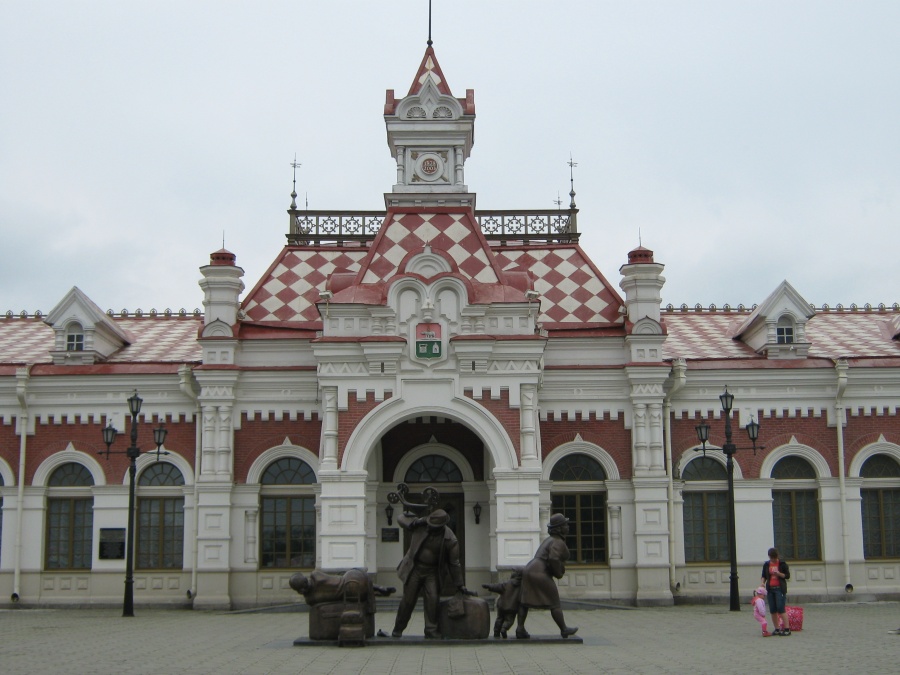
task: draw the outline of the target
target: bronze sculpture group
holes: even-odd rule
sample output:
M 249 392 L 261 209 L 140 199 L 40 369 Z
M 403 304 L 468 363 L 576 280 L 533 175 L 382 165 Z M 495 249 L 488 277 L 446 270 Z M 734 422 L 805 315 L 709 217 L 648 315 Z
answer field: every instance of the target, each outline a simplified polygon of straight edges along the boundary
M 403 592 L 391 636 L 401 638 L 419 598 L 423 598 L 425 639 L 485 639 L 490 631 L 488 603 L 466 588 L 457 538 L 450 526 L 450 517 L 444 509 L 437 509 L 438 493 L 432 488 L 424 489 L 422 502 L 408 502 L 408 487 L 402 483 L 388 498 L 392 504 L 402 503 L 405 511 L 397 519 L 400 526 L 410 533 L 410 543 L 396 570 L 403 584 Z M 493 627 L 493 637 L 506 639 L 508 631 L 516 620 L 516 639 L 531 638 L 524 626 L 530 609 L 548 609 L 563 639 L 574 635 L 578 629 L 565 623 L 556 581 L 564 576 L 569 553 L 565 540 L 569 521 L 561 514 L 552 514 L 548 526 L 548 536 L 540 545 L 533 559 L 523 568 L 512 568 L 510 579 L 502 583 L 482 585 L 484 589 L 499 594 L 496 604 L 497 617 Z M 291 587 L 303 595 L 310 607 L 310 640 L 337 639 L 340 644 L 361 644 L 374 634 L 375 597 L 392 594 L 396 589 L 372 584 L 365 570 L 352 569 L 341 575 L 331 575 L 315 569 L 309 577 L 299 573 L 290 578 Z

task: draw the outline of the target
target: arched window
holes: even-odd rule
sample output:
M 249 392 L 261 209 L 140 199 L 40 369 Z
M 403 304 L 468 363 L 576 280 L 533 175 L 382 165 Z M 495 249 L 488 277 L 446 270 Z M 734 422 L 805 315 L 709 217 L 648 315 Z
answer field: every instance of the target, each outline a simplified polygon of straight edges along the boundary
M 70 462 L 58 467 L 49 477 L 48 484 L 45 569 L 90 569 L 92 562 L 93 498 L 90 488 L 95 484 L 90 472 L 81 464 Z
M 779 460 L 772 469 L 772 476 L 775 480 L 775 486 L 772 493 L 773 499 L 773 516 L 774 544 L 783 558 L 797 560 L 817 560 L 821 558 L 817 475 L 811 464 L 803 458 L 795 455 L 790 455 Z
M 406 483 L 431 483 L 462 482 L 462 473 L 453 461 L 441 455 L 432 454 L 424 456 L 416 460 L 407 471 L 404 479 Z
M 684 468 L 681 476 L 684 481 L 683 500 L 684 551 L 686 562 L 721 562 L 729 559 L 727 524 L 727 473 L 722 463 L 710 457 L 700 456 L 690 461 Z
M 183 565 L 184 535 L 184 497 L 181 488 L 185 483 L 183 474 L 175 465 L 168 462 L 156 462 L 143 470 L 138 478 L 136 567 L 140 569 L 181 569 Z
M 577 453 L 568 455 L 555 464 L 551 472 L 550 478 L 554 481 L 606 481 L 606 474 L 598 461 L 589 455 Z
M 794 320 L 788 315 L 783 315 L 777 320 L 776 331 L 776 340 L 778 344 L 792 344 L 795 339 Z
M 865 461 L 860 470 L 860 476 L 863 480 L 861 492 L 862 502 L 862 520 L 864 555 L 865 559 L 882 558 L 900 558 L 900 464 L 891 456 L 877 453 Z
M 260 566 L 270 568 L 311 568 L 315 565 L 316 541 L 315 496 L 311 488 L 316 481 L 315 473 L 307 463 L 295 457 L 285 457 L 277 460 L 268 466 L 261 477 L 260 554 Z
M 599 462 L 588 454 L 574 453 L 563 457 L 552 468 L 550 478 L 553 482 L 551 489 L 551 512 L 564 514 L 570 521 L 569 532 L 566 539 L 572 565 L 589 565 L 604 564 L 608 561 L 607 538 L 607 523 L 606 474 Z
M 76 352 L 84 351 L 84 331 L 82 325 L 77 322 L 70 322 L 66 328 L 66 351 L 73 352 L 78 351 Z

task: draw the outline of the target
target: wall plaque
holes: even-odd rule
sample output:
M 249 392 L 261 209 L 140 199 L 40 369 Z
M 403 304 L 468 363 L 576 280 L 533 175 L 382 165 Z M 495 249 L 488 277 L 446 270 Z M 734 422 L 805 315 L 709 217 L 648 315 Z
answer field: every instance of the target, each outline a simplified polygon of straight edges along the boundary
M 125 558 L 125 546 L 126 528 L 100 528 L 99 555 L 99 559 L 113 560 Z

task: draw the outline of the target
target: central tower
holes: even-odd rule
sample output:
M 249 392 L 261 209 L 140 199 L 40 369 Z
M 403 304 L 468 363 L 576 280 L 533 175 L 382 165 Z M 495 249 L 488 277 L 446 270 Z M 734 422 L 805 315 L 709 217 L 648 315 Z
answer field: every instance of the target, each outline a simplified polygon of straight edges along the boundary
M 473 146 L 475 110 L 473 89 L 466 90 L 466 98 L 457 99 L 453 96 L 439 65 L 433 48 L 429 45 L 407 95 L 399 99 L 395 98 L 394 90 L 387 90 L 384 114 L 387 131 L 387 141 L 397 166 L 397 181 L 391 192 L 385 195 L 386 207 L 462 206 L 474 209 L 475 194 L 469 193 L 464 181 L 464 166 Z

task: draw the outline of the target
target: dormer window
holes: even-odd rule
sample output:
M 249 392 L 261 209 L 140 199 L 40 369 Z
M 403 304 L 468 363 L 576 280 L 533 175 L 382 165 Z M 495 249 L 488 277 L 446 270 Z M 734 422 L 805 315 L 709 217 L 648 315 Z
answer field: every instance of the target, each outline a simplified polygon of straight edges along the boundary
M 806 338 L 806 324 L 817 314 L 811 305 L 785 280 L 745 319 L 734 329 L 733 336 L 742 341 L 760 354 L 764 354 L 769 359 L 807 359 L 811 345 Z
M 776 329 L 776 339 L 778 344 L 793 344 L 795 340 L 794 327 L 794 323 L 791 317 L 787 316 L 783 316 L 778 319 Z
M 66 352 L 80 352 L 84 351 L 84 331 L 82 325 L 76 322 L 68 324 L 66 331 Z
M 44 322 L 53 328 L 54 334 L 53 348 L 50 352 L 54 364 L 67 366 L 88 365 L 107 359 L 110 355 L 131 343 L 134 338 L 128 331 L 118 325 L 111 316 L 107 315 L 77 287 L 73 287 L 45 318 Z

